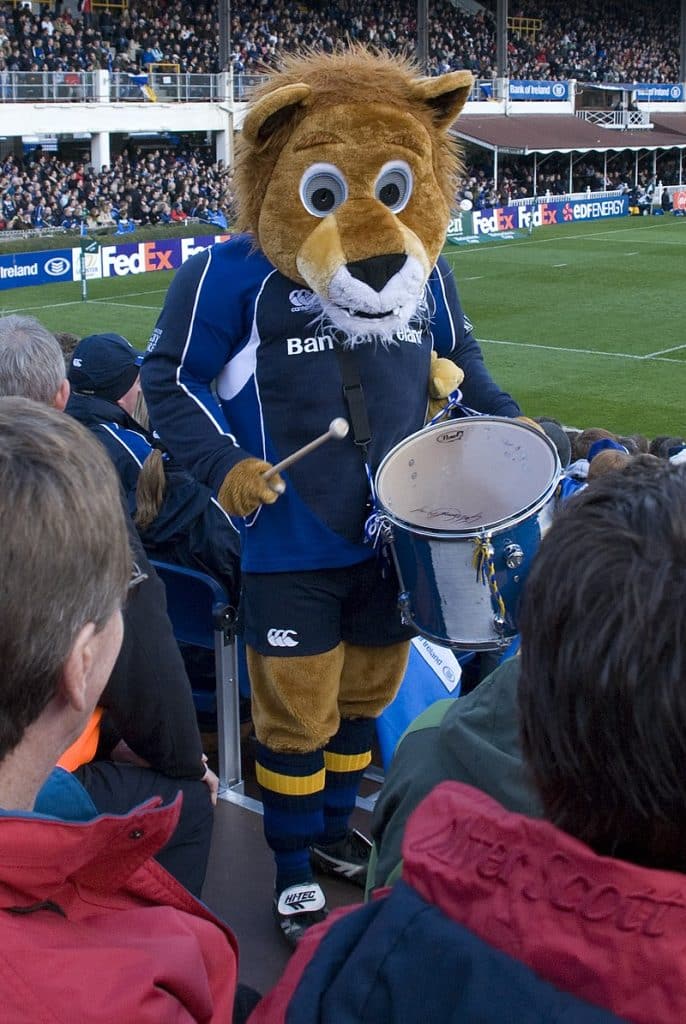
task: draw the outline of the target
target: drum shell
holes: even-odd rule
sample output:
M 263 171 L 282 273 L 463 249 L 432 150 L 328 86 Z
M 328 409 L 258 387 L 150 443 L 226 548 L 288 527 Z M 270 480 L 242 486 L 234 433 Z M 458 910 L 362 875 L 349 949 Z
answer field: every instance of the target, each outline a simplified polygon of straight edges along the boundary
M 550 514 L 548 506 L 544 506 L 535 515 L 491 538 L 495 583 L 506 607 L 503 623 L 497 621 L 491 588 L 478 577 L 474 564 L 474 539 L 428 537 L 407 527 L 393 529 L 393 546 L 403 592 L 401 596 L 403 610 L 419 633 L 434 641 L 459 650 L 490 650 L 505 647 L 516 633 L 519 604 L 525 580 L 543 534 L 547 528 Z M 518 567 L 510 569 L 505 561 L 512 544 L 521 550 L 523 559 Z
M 431 425 L 401 441 L 384 459 L 375 477 L 379 509 L 385 522 L 399 580 L 402 612 L 424 637 L 461 650 L 487 650 L 505 647 L 516 633 L 519 602 L 529 567 L 552 515 L 552 500 L 560 475 L 559 457 L 550 439 L 530 425 L 500 417 L 476 416 L 449 423 Z

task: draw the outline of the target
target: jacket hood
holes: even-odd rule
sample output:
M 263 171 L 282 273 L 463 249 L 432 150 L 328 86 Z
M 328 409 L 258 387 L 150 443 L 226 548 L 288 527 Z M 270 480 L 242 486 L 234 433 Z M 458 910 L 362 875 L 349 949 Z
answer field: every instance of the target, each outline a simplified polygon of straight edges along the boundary
M 686 879 L 680 874 L 649 869 L 603 856 L 548 823 L 507 811 L 490 797 L 461 783 L 447 782 L 437 786 L 410 817 L 403 845 L 404 879 L 426 899 L 488 943 L 530 967 L 540 977 L 569 992 L 639 1024 L 676 1024 L 686 1019 L 685 955 L 686 951 Z

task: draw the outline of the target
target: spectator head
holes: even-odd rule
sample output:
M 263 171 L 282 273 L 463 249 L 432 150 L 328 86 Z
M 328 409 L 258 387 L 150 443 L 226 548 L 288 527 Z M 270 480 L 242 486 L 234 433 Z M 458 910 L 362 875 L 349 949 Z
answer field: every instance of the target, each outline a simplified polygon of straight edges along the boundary
M 666 435 L 658 435 L 650 441 L 649 450 L 650 453 L 667 460 L 671 454 L 674 454 L 684 446 L 686 442 L 682 437 Z
M 572 460 L 587 459 L 589 450 L 592 444 L 597 441 L 603 439 L 608 439 L 617 440 L 616 435 L 603 428 L 588 428 L 579 432 L 574 438 L 572 448 Z
M 0 527 L 3 539 L 0 556 L 3 598 L 0 604 L 0 662 L 3 667 L 3 684 L 0 690 L 0 765 L 38 719 L 51 723 L 51 741 L 65 749 L 81 732 L 109 676 L 121 641 L 121 613 L 131 569 L 129 550 L 117 475 L 104 450 L 84 427 L 60 412 L 24 398 L 0 397 Z
M 78 335 L 68 332 L 55 332 L 55 337 L 61 349 L 66 364 L 69 365 L 74 350 L 79 341 Z
M 543 417 L 539 417 L 535 420 L 542 428 L 546 434 L 556 447 L 562 469 L 564 469 L 570 464 L 571 458 L 571 444 L 566 432 L 562 426 L 558 421 L 551 418 Z
M 618 441 L 625 446 L 629 452 L 629 454 L 646 453 L 649 451 L 649 445 L 648 438 L 641 434 L 634 434 L 626 436 L 619 436 Z
M 66 378 L 64 356 L 55 336 L 33 317 L 13 315 L 0 317 L 0 396 L 20 396 L 63 410 L 69 398 L 69 384 Z
M 640 457 L 623 471 L 600 478 L 560 509 L 534 560 L 528 579 L 520 619 L 522 643 L 519 700 L 524 754 L 548 820 L 601 853 L 645 865 L 681 871 L 686 868 L 686 801 L 683 784 L 683 766 L 686 755 L 686 649 L 681 642 L 686 594 L 686 467 L 648 464 Z
M 587 479 L 589 483 L 601 476 L 611 472 L 621 471 L 631 462 L 632 456 L 619 446 L 600 450 L 592 459 L 589 466 Z
M 88 335 L 80 341 L 73 352 L 68 374 L 72 389 L 77 393 L 94 396 L 120 405 L 129 415 L 133 414 L 140 389 L 139 374 L 142 357 L 124 337 L 113 333 Z

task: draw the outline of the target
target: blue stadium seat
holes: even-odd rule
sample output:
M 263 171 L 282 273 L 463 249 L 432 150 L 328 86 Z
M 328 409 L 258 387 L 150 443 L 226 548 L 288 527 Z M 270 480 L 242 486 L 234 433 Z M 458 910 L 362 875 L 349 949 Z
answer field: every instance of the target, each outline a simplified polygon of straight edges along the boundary
M 194 690 L 194 700 L 198 709 L 209 710 L 216 708 L 218 742 L 220 797 L 239 803 L 254 803 L 243 796 L 240 735 L 239 670 L 239 655 L 236 634 L 236 612 L 222 586 L 210 575 L 171 563 L 150 560 L 165 586 L 168 612 L 177 642 L 214 652 L 215 679 L 216 685 L 213 693 L 206 690 Z

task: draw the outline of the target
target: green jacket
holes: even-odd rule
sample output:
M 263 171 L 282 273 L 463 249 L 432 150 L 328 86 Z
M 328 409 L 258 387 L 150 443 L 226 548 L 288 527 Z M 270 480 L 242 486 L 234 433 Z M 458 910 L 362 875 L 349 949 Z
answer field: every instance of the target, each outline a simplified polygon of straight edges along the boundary
M 372 825 L 374 845 L 368 878 L 367 895 L 374 888 L 391 884 L 399 877 L 402 867 L 401 846 L 407 820 L 419 803 L 440 781 L 453 780 L 472 785 L 491 796 L 509 810 L 535 817 L 541 817 L 540 803 L 527 777 L 521 754 L 517 704 L 518 656 L 504 662 L 469 694 L 458 699 L 440 700 L 418 716 L 400 740 L 374 810 Z

